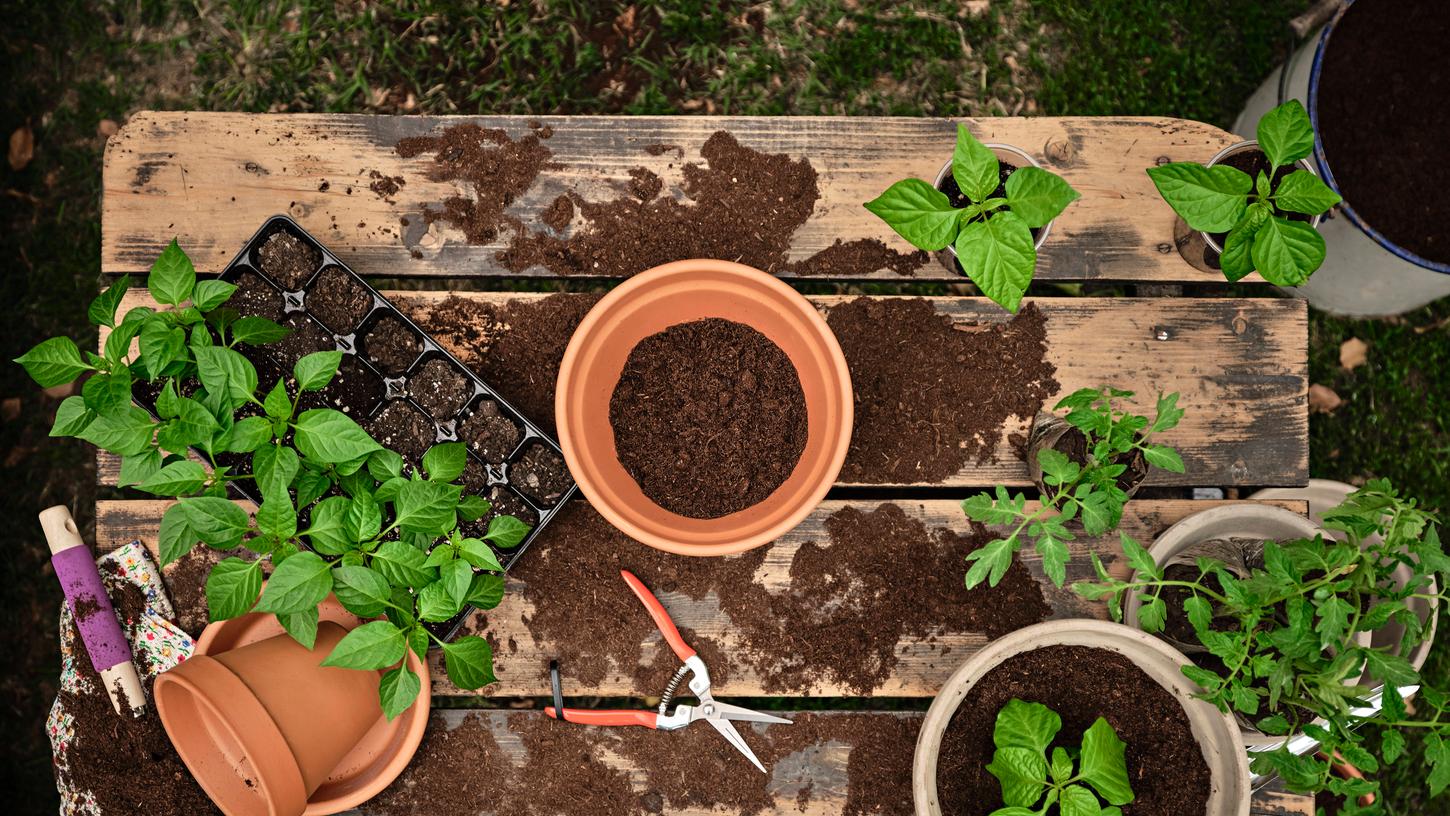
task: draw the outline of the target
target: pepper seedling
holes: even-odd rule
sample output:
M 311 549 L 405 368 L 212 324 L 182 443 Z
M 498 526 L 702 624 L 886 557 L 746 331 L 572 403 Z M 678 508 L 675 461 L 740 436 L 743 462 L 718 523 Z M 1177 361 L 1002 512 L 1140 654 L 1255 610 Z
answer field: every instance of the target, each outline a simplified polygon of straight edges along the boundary
M 1126 745 L 1105 718 L 1099 716 L 1083 734 L 1079 750 L 1071 752 L 1062 746 L 1051 747 L 1062 727 L 1061 716 L 1045 705 L 1012 699 L 998 713 L 994 728 L 994 756 L 986 768 L 1000 783 L 1004 805 L 989 816 L 1044 816 L 1055 803 L 1061 816 L 1092 814 L 1099 816 L 1121 816 L 1120 806 L 1132 802 L 1135 797 L 1130 785 L 1125 755 Z

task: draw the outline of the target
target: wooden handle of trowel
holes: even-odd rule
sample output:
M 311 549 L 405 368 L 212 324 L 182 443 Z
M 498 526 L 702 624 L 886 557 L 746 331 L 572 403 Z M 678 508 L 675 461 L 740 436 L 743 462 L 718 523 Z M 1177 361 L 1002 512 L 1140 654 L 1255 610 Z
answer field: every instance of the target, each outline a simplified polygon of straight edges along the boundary
M 55 506 L 40 512 L 39 518 L 52 554 L 52 562 L 89 657 L 118 713 L 139 716 L 146 708 L 145 696 L 127 640 L 120 626 L 109 597 L 103 586 L 92 554 L 81 538 L 72 516 L 65 506 Z

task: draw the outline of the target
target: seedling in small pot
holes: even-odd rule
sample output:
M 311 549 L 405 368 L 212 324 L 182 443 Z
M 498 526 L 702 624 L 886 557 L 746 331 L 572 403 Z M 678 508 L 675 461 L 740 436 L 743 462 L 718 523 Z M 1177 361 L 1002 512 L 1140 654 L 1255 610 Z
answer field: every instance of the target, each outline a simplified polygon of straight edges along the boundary
M 1006 486 L 965 499 L 961 506 L 967 517 L 986 524 L 1010 526 L 1009 534 L 969 553 L 965 584 L 970 589 L 985 581 L 995 587 L 1012 563 L 1013 556 L 1026 544 L 1034 541 L 1047 575 L 1059 588 L 1065 583 L 1069 543 L 1075 536 L 1066 524 L 1076 518 L 1088 535 L 1099 535 L 1116 528 L 1129 495 L 1119 483 L 1129 466 L 1123 462 L 1141 455 L 1149 465 L 1178 473 L 1184 472 L 1184 464 L 1174 448 L 1150 441 L 1152 435 L 1176 427 L 1184 412 L 1177 407 L 1178 393 L 1159 396 L 1154 420 L 1112 407 L 1114 399 L 1133 397 L 1133 392 L 1108 387 L 1097 389 L 1081 389 L 1060 401 L 1053 410 L 1069 410 L 1064 420 L 1085 438 L 1085 461 L 1074 461 L 1060 451 L 1048 448 L 1036 452 L 1044 489 L 1038 509 L 1028 510 L 1024 494 L 1009 495 Z
M 1301 286 L 1325 260 L 1324 238 L 1303 217 L 1322 215 L 1343 199 L 1312 172 L 1302 169 L 1281 173 L 1312 153 L 1314 140 L 1313 126 L 1301 103 L 1293 99 L 1264 114 L 1257 126 L 1257 146 L 1270 166 L 1253 176 L 1228 164 L 1171 163 L 1146 170 L 1164 199 L 1191 228 L 1206 233 L 1225 233 L 1220 261 L 1226 279 L 1236 282 L 1257 269 L 1265 280 L 1280 286 Z
M 969 203 L 956 208 L 945 192 L 915 177 L 894 183 L 880 196 L 864 205 L 913 245 L 932 252 L 952 246 L 963 269 L 985 296 L 1014 313 L 1033 276 L 1037 256 L 1032 230 L 1046 226 L 1081 195 L 1055 174 L 1034 166 L 1016 167 L 1003 184 L 1001 165 L 996 155 L 959 123 L 957 140 L 951 163 L 952 178 Z
M 326 387 L 336 373 L 343 354 L 324 350 L 299 357 L 288 376 L 263 389 L 254 366 L 235 346 L 280 341 L 288 330 L 263 316 L 240 317 L 224 305 L 236 287 L 220 280 L 198 280 L 191 262 L 174 240 L 153 265 L 147 285 L 158 305 L 136 307 L 117 322 L 116 311 L 130 281 L 124 277 L 98 297 L 88 311 L 93 324 L 112 328 L 102 354 L 82 353 L 68 337 L 46 340 L 18 360 L 41 386 L 59 385 L 92 371 L 80 394 L 62 401 L 51 435 L 79 437 L 123 457 L 120 484 L 178 500 L 163 515 L 158 540 L 163 565 L 181 558 L 199 542 L 223 552 L 242 547 L 253 555 L 224 557 L 211 571 L 205 587 L 211 620 L 231 619 L 253 610 L 272 613 L 295 640 L 311 649 L 316 637 L 319 605 L 330 593 L 359 618 L 380 618 L 350 631 L 327 657 L 324 664 L 362 670 L 382 670 L 381 706 L 389 720 L 408 708 L 420 693 L 420 678 L 403 662 L 409 648 L 424 658 L 431 641 L 441 644 L 449 679 L 471 690 L 493 682 L 491 648 L 483 638 L 469 635 L 444 644 L 423 624 L 449 620 L 467 604 L 486 609 L 497 606 L 503 594 L 502 567 L 485 539 L 505 548 L 517 546 L 530 528 L 511 516 L 493 516 L 482 539 L 463 536 L 458 525 L 487 516 L 491 504 L 454 483 L 469 461 L 463 443 L 435 444 L 422 458 L 422 471 L 405 472 L 402 456 L 377 444 L 349 415 L 328 408 L 298 409 L 303 398 Z M 227 498 L 230 483 L 247 480 L 262 499 L 253 516 Z M 133 385 L 155 394 L 156 417 L 131 403 Z M 189 449 L 199 453 L 204 463 L 186 457 Z M 266 564 L 272 573 L 262 588 Z
M 1125 756 L 1126 746 L 1106 719 L 1099 716 L 1083 734 L 1080 747 L 1075 752 L 1055 743 L 1062 726 L 1061 716 L 1045 705 L 1012 699 L 998 712 L 993 733 L 995 752 L 986 769 L 1000 781 L 1004 806 L 992 812 L 989 816 L 1044 816 L 1055 805 L 1062 816 L 1093 814 L 1100 816 L 1122 816 L 1119 806 L 1132 802 L 1135 797 L 1130 785 Z

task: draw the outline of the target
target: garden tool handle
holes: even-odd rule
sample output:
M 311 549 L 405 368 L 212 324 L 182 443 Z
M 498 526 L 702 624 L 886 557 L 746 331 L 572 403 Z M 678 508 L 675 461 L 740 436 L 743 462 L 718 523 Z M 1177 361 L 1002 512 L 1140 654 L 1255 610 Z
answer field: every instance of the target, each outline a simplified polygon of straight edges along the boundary
M 674 623 L 662 605 L 649 589 L 635 576 L 627 570 L 621 570 L 621 575 L 648 612 L 665 640 L 682 663 L 696 656 L 696 651 L 686 644 Z
M 94 558 L 82 538 L 69 510 L 63 504 L 41 511 L 39 519 L 52 554 L 52 564 L 70 607 L 74 623 L 92 663 L 118 714 L 140 715 L 146 708 L 144 691 L 133 661 L 128 641 L 119 624 L 108 594 L 101 581 Z
M 654 711 L 634 710 L 603 710 L 564 708 L 562 719 L 568 722 L 594 726 L 639 726 L 653 729 L 657 727 L 658 714 Z M 554 706 L 547 706 L 544 713 L 551 718 L 560 719 Z

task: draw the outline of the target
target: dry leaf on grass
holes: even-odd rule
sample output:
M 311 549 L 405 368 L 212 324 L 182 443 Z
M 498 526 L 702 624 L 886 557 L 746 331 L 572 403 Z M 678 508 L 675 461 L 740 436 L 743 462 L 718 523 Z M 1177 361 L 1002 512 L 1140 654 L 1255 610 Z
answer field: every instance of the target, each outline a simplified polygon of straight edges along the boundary
M 105 138 L 115 135 L 119 130 L 119 125 L 115 120 L 109 119 L 103 119 L 98 123 L 97 130 L 98 135 Z
M 1309 387 L 1308 400 L 1311 412 L 1322 413 L 1331 413 L 1341 405 L 1343 401 L 1335 391 L 1326 386 L 1318 384 L 1313 384 Z
M 13 131 L 9 139 L 8 160 L 12 170 L 19 171 L 28 165 L 33 158 L 34 150 L 34 136 L 29 126 L 23 126 Z
M 1341 344 L 1339 352 L 1339 361 L 1342 368 L 1346 370 L 1352 370 L 1366 362 L 1368 346 L 1364 341 L 1358 338 L 1350 338 Z

